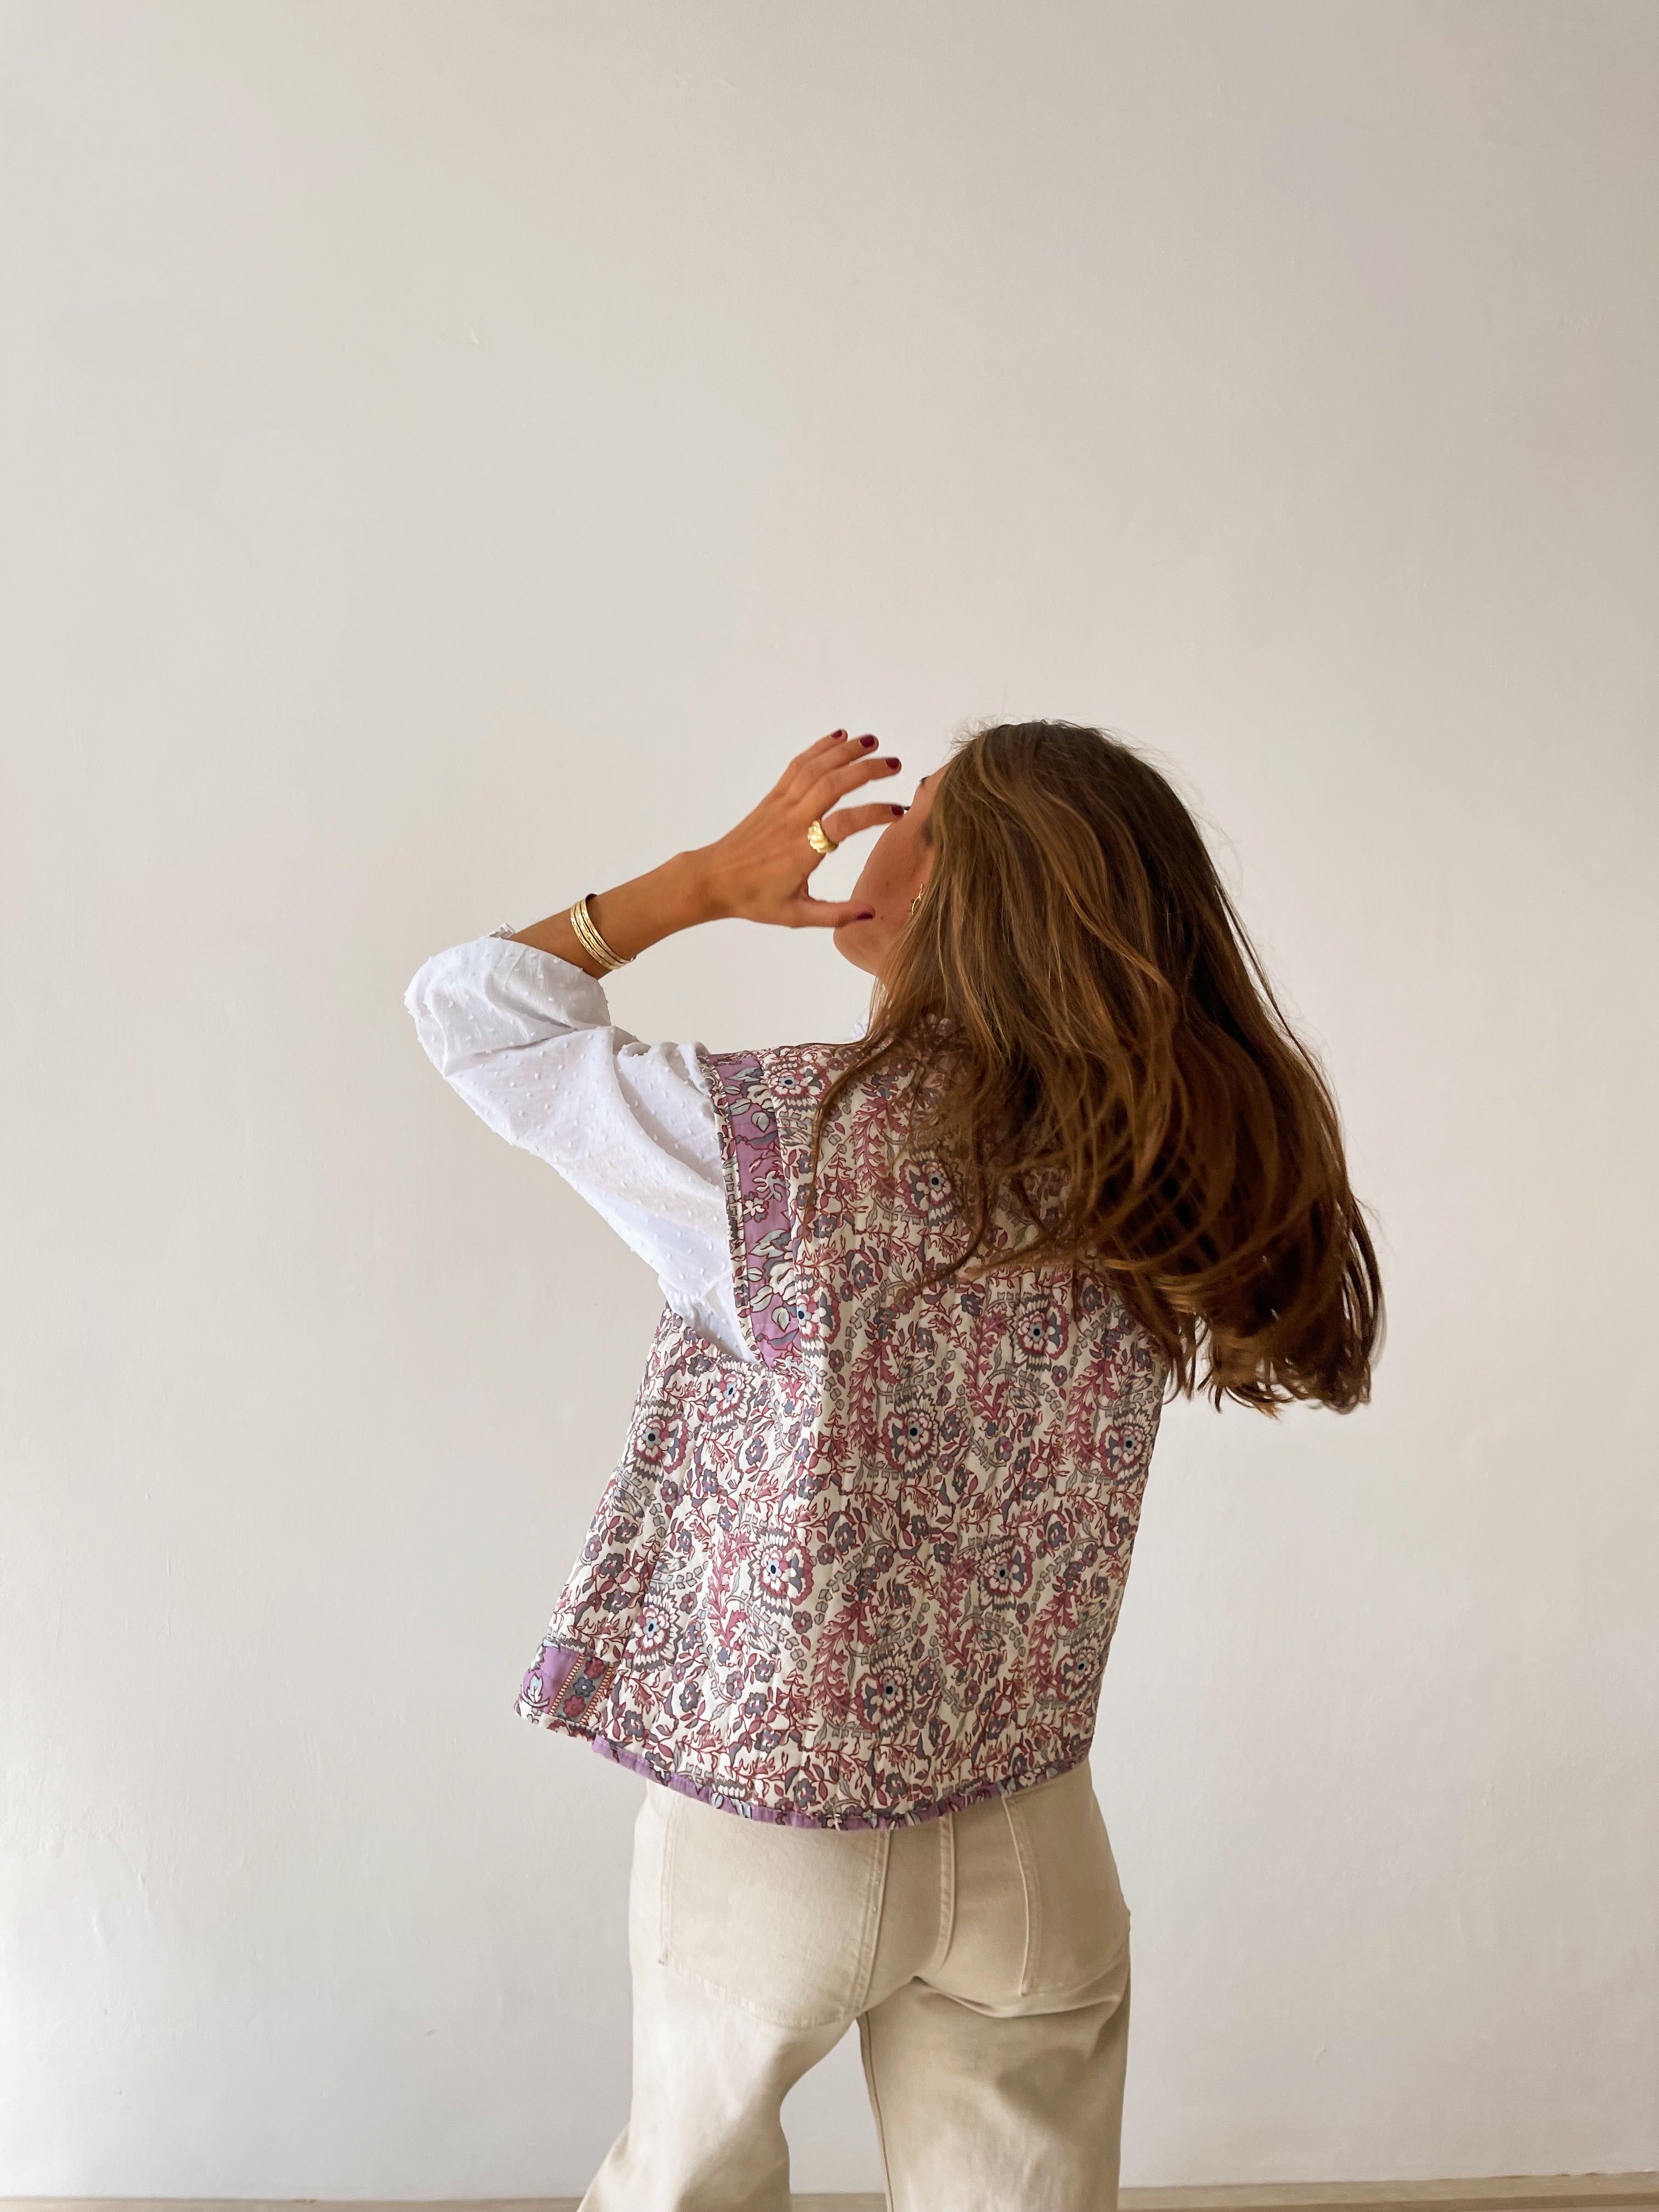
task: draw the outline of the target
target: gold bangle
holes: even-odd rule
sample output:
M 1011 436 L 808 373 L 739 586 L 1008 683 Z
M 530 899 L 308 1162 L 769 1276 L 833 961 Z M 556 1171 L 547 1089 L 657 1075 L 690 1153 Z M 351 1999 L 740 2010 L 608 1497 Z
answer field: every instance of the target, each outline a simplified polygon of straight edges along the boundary
M 605 942 L 589 915 L 587 906 L 588 894 L 579 899 L 569 911 L 569 921 L 582 949 L 608 973 L 628 963 L 635 956 L 620 956 Z

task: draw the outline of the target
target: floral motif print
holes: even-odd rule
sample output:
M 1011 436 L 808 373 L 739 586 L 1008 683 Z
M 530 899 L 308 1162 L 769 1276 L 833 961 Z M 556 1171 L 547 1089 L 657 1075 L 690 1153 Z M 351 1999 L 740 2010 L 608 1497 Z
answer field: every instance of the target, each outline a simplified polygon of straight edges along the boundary
M 954 1196 L 950 1181 L 944 1170 L 933 1161 L 908 1161 L 905 1163 L 899 1188 L 904 1201 L 915 1214 L 944 1219 L 954 1211 Z
M 793 1607 L 810 1592 L 813 1572 L 805 1546 L 784 1534 L 769 1542 L 763 1540 L 758 1554 L 757 1578 L 766 1599 L 776 1605 Z
M 843 1097 L 825 1130 L 812 1218 L 803 1206 L 815 1103 L 848 1047 L 806 1046 L 702 1056 L 720 1131 L 738 1307 L 756 1362 L 738 1360 L 664 1309 L 623 1450 L 517 1703 L 526 1718 L 580 1736 L 619 1763 L 748 1818 L 843 1828 L 904 1825 L 1051 1778 L 1087 1754 L 1167 1375 L 1156 1349 L 1107 1289 L 1062 1270 L 1020 1268 L 924 1287 L 922 1275 L 953 1258 L 964 1219 L 944 1169 L 910 1151 L 895 1078 L 878 1069 Z M 1018 1219 L 998 1214 L 990 1241 L 1000 1252 L 1027 1234 Z

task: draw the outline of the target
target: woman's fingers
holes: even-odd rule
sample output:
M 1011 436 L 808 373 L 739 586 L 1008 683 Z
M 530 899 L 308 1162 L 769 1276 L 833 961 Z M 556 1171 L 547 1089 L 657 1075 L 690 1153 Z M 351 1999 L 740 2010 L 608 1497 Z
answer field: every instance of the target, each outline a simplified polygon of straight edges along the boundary
M 865 757 L 876 748 L 877 739 L 872 735 L 852 738 L 844 729 L 830 733 L 803 750 L 790 761 L 778 786 L 779 793 L 792 799 L 803 796 L 829 767 L 843 761 Z
M 788 765 L 791 780 L 806 780 L 821 772 L 829 761 L 846 756 L 850 741 L 846 731 L 841 729 L 820 738 L 795 757 Z
M 793 804 L 805 792 L 815 776 L 820 774 L 831 754 L 841 755 L 844 752 L 846 732 L 838 731 L 815 741 L 787 761 L 769 797 L 786 805 Z
M 874 780 L 890 778 L 897 774 L 902 764 L 896 756 L 875 754 L 859 757 L 821 766 L 804 796 L 804 803 L 811 805 L 813 813 L 821 816 L 824 809 L 847 793 Z
M 826 836 L 834 842 L 838 844 L 866 830 L 885 827 L 908 810 L 903 805 L 894 802 L 839 808 L 820 817 Z
M 795 926 L 836 928 L 847 923 L 873 919 L 873 910 L 855 902 L 822 902 L 805 894 L 791 907 L 787 919 Z
M 845 730 L 832 730 L 829 737 L 823 737 L 795 757 L 783 771 L 783 783 L 798 783 L 803 787 L 843 761 L 864 761 L 880 749 L 880 738 L 866 729 L 861 737 L 848 737 Z

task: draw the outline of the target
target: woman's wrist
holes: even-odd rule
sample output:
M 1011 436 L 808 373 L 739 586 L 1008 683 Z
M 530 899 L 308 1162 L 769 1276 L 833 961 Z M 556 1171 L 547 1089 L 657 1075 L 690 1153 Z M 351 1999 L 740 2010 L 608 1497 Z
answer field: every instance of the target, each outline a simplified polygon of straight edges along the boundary
M 605 892 L 587 895 L 587 916 L 603 940 L 620 959 L 629 959 L 673 933 L 719 916 L 720 910 L 710 869 L 702 852 L 690 851 L 673 856 L 657 868 Z M 514 934 L 512 940 L 549 952 L 599 979 L 606 972 L 588 953 L 578 939 L 567 908 Z

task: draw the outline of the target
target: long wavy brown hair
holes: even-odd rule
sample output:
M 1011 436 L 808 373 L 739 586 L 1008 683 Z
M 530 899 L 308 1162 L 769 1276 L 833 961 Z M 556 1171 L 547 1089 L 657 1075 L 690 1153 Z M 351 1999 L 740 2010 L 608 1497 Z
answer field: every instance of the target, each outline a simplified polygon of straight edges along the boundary
M 968 1241 L 933 1283 L 963 1269 L 1054 1265 L 1106 1279 L 1164 1354 L 1171 1395 L 1229 1396 L 1270 1413 L 1297 1399 L 1345 1411 L 1367 1401 L 1384 1316 L 1376 1255 L 1347 1176 L 1337 1108 L 1317 1061 L 1291 1030 L 1189 812 L 1164 777 L 1127 744 L 1099 730 L 1054 721 L 998 725 L 960 739 L 939 778 L 926 830 L 934 850 L 927 887 L 876 985 L 867 1030 L 820 1099 L 811 1148 L 814 1186 L 824 1121 L 849 1085 L 891 1063 L 910 1110 L 910 1140 L 936 1151 L 967 1199 Z M 992 1224 L 1006 1198 L 1030 1233 L 993 1250 Z

